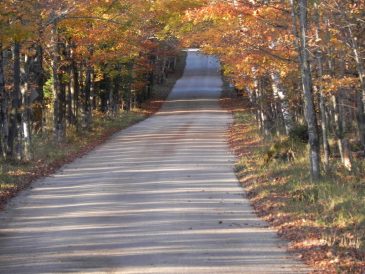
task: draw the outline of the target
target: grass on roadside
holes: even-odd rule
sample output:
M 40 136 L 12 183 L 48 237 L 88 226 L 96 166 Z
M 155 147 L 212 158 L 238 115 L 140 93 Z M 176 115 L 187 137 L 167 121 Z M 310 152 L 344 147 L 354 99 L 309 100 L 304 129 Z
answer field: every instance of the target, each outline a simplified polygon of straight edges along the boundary
M 292 140 L 288 138 L 278 138 L 267 144 L 261 139 L 254 118 L 250 113 L 241 111 L 234 114 L 235 117 L 230 136 L 233 147 L 241 156 L 236 166 L 236 173 L 245 186 L 256 210 L 262 216 L 278 228 L 280 233 L 292 242 L 292 249 L 302 251 L 303 257 L 309 263 L 326 269 L 330 272 L 360 273 L 365 269 L 365 189 L 364 162 L 357 162 L 359 172 L 351 173 L 341 167 L 339 163 L 333 166 L 322 178 L 319 182 L 311 182 L 309 175 L 308 156 L 306 144 L 297 140 Z M 267 161 L 267 154 L 272 148 L 272 143 L 276 143 L 277 147 L 284 146 L 293 150 L 295 154 L 295 161 L 285 161 L 278 159 Z
M 33 160 L 30 162 L 0 161 L 0 205 L 5 203 L 8 199 L 16 194 L 20 190 L 26 187 L 32 180 L 49 174 L 64 164 L 71 161 L 76 158 L 81 156 L 107 139 L 110 135 L 139 121 L 143 120 L 146 116 L 142 112 L 135 111 L 131 112 L 124 112 L 120 114 L 114 119 L 107 118 L 106 116 L 96 113 L 94 117 L 92 130 L 88 132 L 79 133 L 73 128 L 68 129 L 66 140 L 62 143 L 54 143 L 52 132 L 47 132 L 34 135 L 32 141 L 32 150 Z

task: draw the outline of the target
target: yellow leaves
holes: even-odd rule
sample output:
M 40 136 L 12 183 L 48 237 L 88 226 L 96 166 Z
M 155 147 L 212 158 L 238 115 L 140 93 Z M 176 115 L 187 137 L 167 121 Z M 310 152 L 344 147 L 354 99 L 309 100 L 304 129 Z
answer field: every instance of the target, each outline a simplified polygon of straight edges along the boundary
M 351 89 L 349 90 L 361 88 L 360 87 L 360 83 L 358 78 L 354 77 L 346 76 L 342 78 L 339 78 L 333 77 L 329 75 L 324 75 L 322 79 L 323 80 L 317 79 L 314 83 L 315 85 L 323 87 L 322 88 L 322 89 L 325 93 L 332 94 L 338 92 L 339 89 Z
M 144 51 L 145 42 L 151 35 L 151 26 L 149 20 L 151 15 L 142 13 L 150 7 L 148 1 L 142 0 L 137 0 L 133 1 L 127 0 L 114 1 L 102 0 L 92 0 L 81 3 L 76 7 L 74 7 L 71 14 L 59 23 L 59 27 L 62 31 L 61 35 L 70 37 L 76 45 L 75 54 L 81 59 L 86 58 L 95 65 L 108 62 L 114 63 L 121 59 L 125 58 L 129 59 L 138 57 L 139 54 Z M 89 50 L 91 44 L 93 47 L 93 51 L 91 55 Z
M 185 20 L 189 22 L 193 22 L 194 25 L 198 25 L 206 22 L 210 22 L 217 25 L 230 23 L 232 21 L 237 18 L 235 9 L 229 3 L 223 3 L 219 3 L 214 5 L 208 5 L 202 8 L 193 10 L 188 10 L 185 15 Z

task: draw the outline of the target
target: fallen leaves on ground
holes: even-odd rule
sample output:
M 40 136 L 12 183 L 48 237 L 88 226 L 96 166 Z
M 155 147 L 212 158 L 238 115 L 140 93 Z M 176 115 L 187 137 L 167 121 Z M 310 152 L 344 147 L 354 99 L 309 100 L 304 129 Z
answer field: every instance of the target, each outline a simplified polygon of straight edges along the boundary
M 279 236 L 289 241 L 288 250 L 294 253 L 312 268 L 314 273 L 365 273 L 365 256 L 354 249 L 341 250 L 340 248 L 333 250 L 323 239 L 323 228 L 317 225 L 311 216 L 309 211 L 305 219 L 292 213 L 286 213 L 281 209 L 285 208 L 287 199 L 290 199 L 286 193 L 280 192 L 261 193 L 259 185 L 264 184 L 269 180 L 274 180 L 279 186 L 283 178 L 277 177 L 273 178 L 269 178 L 259 175 L 252 170 L 236 170 L 236 173 L 247 193 L 253 207 L 256 213 L 270 224 L 277 231 Z M 252 125 L 234 122 L 230 127 L 228 131 L 228 139 L 232 150 L 237 157 L 238 161 L 243 158 L 247 161 L 255 163 L 256 160 L 251 156 L 263 145 L 259 136 L 251 133 Z M 228 89 L 225 89 L 220 102 L 223 108 L 235 114 L 235 112 L 251 112 L 248 97 L 238 95 Z

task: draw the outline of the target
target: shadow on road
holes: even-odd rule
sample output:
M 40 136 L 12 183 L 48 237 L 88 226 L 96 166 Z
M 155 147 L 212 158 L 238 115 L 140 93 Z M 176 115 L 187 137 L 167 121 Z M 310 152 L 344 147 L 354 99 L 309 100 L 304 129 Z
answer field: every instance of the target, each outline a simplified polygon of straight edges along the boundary
M 160 113 L 114 136 L 111 140 L 83 158 L 68 165 L 55 175 L 35 184 L 33 189 L 20 195 L 9 207 L 6 214 L 0 216 L 0 273 L 99 272 L 137 273 L 286 273 L 299 273 L 302 268 L 301 264 L 289 257 L 278 238 L 253 213 L 233 172 L 233 159 L 225 141 L 225 131 L 231 120 L 230 115 L 219 108 L 218 103 L 221 83 L 218 64 L 214 58 L 191 52 L 188 57 L 187 69 Z

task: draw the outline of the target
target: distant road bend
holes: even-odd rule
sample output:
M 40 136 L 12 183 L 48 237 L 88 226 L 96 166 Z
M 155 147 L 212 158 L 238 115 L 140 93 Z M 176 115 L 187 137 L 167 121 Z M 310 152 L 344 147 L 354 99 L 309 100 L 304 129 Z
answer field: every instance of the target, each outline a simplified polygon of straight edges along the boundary
M 230 153 L 225 138 L 225 132 L 232 116 L 220 108 L 218 102 L 222 84 L 217 59 L 189 49 L 185 75 L 178 82 L 160 112 L 152 117 L 117 134 L 106 143 L 84 157 L 66 166 L 55 175 L 36 182 L 33 188 L 24 192 L 10 203 L 6 211 L 0 214 L 0 273 L 202 273 L 308 273 L 306 267 L 285 251 L 285 244 L 260 220 L 253 213 L 233 172 L 234 157 Z

